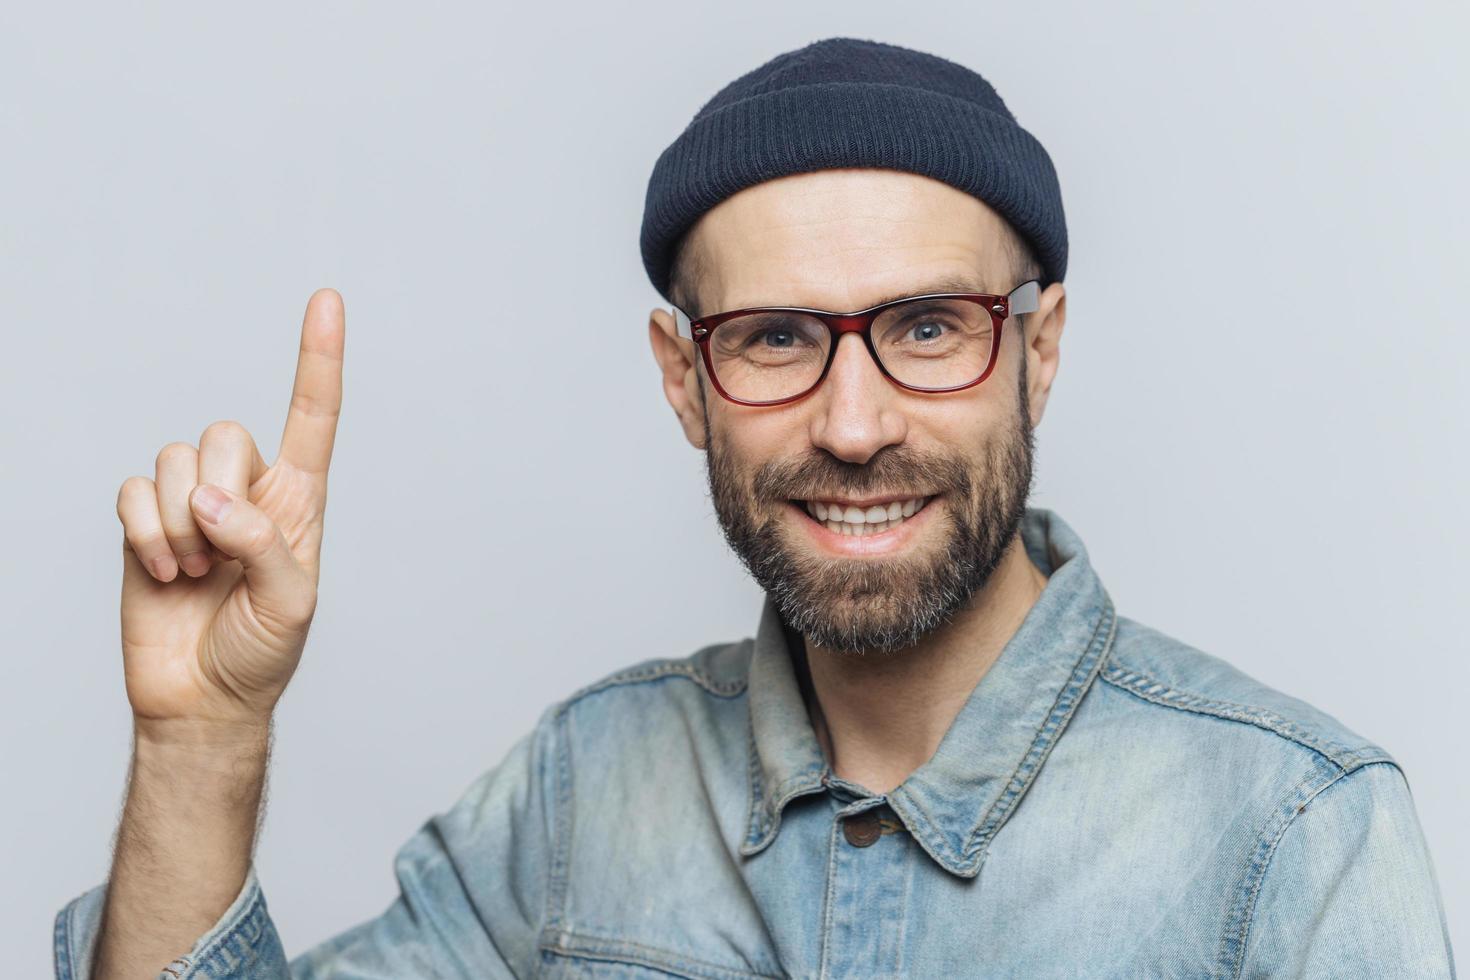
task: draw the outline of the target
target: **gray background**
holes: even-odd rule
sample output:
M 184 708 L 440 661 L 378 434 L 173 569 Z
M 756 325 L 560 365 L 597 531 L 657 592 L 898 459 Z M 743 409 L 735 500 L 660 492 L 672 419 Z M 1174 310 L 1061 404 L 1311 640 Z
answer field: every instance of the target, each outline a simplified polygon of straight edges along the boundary
M 0 730 L 6 773 L 0 943 L 10 976 L 46 976 L 52 915 L 63 902 L 104 879 L 125 774 L 130 726 L 118 655 L 119 484 L 151 470 L 157 449 L 225 417 L 242 421 L 274 460 L 292 379 L 301 312 L 314 287 L 338 287 L 348 308 L 345 404 L 331 482 L 321 601 L 304 662 L 280 708 L 269 816 L 257 861 L 290 954 L 381 911 L 395 895 L 391 855 L 429 815 L 448 806 L 554 699 L 618 666 L 752 633 L 760 596 L 718 536 L 698 454 L 685 443 L 663 398 L 643 328 L 654 294 L 635 249 L 645 183 L 655 156 L 720 85 L 775 54 L 823 36 L 849 33 L 924 48 L 981 70 L 1055 157 L 1073 238 L 1063 365 L 1041 429 L 1037 497 L 1078 529 L 1120 609 L 1314 703 L 1390 749 L 1407 770 L 1461 952 L 1470 948 L 1463 711 L 1467 574 L 1466 217 L 1467 25 L 1463 6 L 1334 4 L 800 4 L 660 2 L 633 9 L 556 4 L 171 8 L 15 6 L 0 18 L 0 323 L 0 444 L 6 557 L 0 569 L 6 651 Z M 546 374 L 504 370 L 498 350 L 544 349 Z

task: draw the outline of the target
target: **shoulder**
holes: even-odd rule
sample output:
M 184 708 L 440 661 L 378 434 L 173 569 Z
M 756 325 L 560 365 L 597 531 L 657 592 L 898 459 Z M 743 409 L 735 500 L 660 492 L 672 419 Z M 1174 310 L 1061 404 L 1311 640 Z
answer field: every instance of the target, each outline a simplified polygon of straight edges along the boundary
M 1240 976 L 1243 956 L 1271 956 L 1297 947 L 1314 914 L 1337 895 L 1334 921 L 1344 924 L 1339 938 L 1350 943 L 1360 915 L 1375 916 L 1381 893 L 1401 894 L 1414 908 L 1414 955 L 1441 957 L 1433 872 L 1404 771 L 1386 748 L 1310 702 L 1270 686 L 1223 659 L 1129 618 L 1118 616 L 1113 643 L 1075 722 L 1084 733 L 1069 751 L 1062 738 L 1064 788 L 1105 786 L 1112 797 L 1129 799 L 1120 836 L 1133 826 L 1169 828 L 1147 839 L 1153 854 L 1179 867 L 1197 867 L 1215 852 L 1225 913 L 1218 951 L 1225 975 Z M 1314 961 L 1311 969 L 1282 968 L 1291 975 L 1330 974 Z M 1384 949 L 1398 949 L 1409 929 L 1384 939 Z
M 664 691 L 665 685 L 678 689 L 685 685 L 711 696 L 727 698 L 741 695 L 746 687 L 754 640 L 748 637 L 740 640 L 707 645 L 686 656 L 649 658 L 618 669 L 575 690 L 557 705 L 563 711 L 610 691 L 614 698 L 623 695 L 658 697 L 666 693 L 690 693 Z
M 1310 757 L 1342 773 L 1373 762 L 1396 762 L 1386 749 L 1307 701 L 1267 685 L 1223 659 L 1131 619 L 1119 615 L 1113 644 L 1099 677 L 1105 687 L 1125 695 L 1133 708 L 1187 727 L 1202 728 L 1212 735 L 1273 745 L 1281 754 Z
M 734 759 L 745 748 L 747 711 L 745 695 L 755 640 L 748 638 L 706 645 L 685 656 L 649 658 L 624 666 L 577 688 L 545 710 L 538 727 L 547 731 L 571 770 L 587 771 L 588 765 L 605 774 L 635 777 L 652 755 L 671 765 L 707 760 L 711 752 Z M 634 772 L 622 772 L 631 765 Z
M 624 666 L 581 686 L 543 708 L 535 724 L 513 743 L 500 762 L 481 774 L 456 807 L 470 823 L 481 823 L 477 814 L 494 809 L 512 809 L 529 802 L 547 811 L 565 803 L 572 782 L 597 784 L 585 800 L 607 799 L 604 789 L 619 797 L 616 787 L 648 782 L 651 771 L 647 760 L 660 759 L 657 774 L 667 777 L 715 753 L 743 766 L 745 707 L 744 702 L 753 638 L 707 645 L 684 657 L 649 658 Z

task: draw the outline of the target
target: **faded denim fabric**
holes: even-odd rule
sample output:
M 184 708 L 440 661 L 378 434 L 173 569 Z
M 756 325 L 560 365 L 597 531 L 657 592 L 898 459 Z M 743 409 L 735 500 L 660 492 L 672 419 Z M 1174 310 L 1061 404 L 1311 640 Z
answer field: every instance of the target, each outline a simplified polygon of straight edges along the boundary
M 1222 661 L 1116 613 L 1075 532 L 1049 509 L 1029 508 L 1021 533 L 1031 559 L 1051 580 L 954 722 L 934 756 L 891 793 L 879 796 L 831 774 L 810 727 L 784 625 L 768 601 L 754 638 L 706 647 L 683 659 L 649 659 L 575 692 L 556 705 L 446 812 L 432 818 L 398 851 L 395 866 L 401 893 L 383 914 L 287 961 L 253 868 L 233 907 L 161 976 L 181 978 L 373 978 L 524 976 L 563 978 L 1181 977 L 1439 978 L 1455 975 L 1439 889 L 1404 774 L 1389 754 L 1317 709 L 1259 683 Z M 55 921 L 57 977 L 87 977 L 104 892 L 101 885 L 67 904 Z

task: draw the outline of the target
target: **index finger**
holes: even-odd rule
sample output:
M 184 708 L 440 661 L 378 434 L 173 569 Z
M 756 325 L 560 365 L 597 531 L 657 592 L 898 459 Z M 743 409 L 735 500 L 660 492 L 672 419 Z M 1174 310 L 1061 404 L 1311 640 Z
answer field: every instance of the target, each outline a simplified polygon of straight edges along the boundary
M 292 396 L 279 456 L 301 470 L 325 475 L 331 459 L 342 397 L 342 368 L 345 337 L 345 308 L 341 297 L 334 289 L 322 288 L 312 294 L 304 316 L 298 362 Z

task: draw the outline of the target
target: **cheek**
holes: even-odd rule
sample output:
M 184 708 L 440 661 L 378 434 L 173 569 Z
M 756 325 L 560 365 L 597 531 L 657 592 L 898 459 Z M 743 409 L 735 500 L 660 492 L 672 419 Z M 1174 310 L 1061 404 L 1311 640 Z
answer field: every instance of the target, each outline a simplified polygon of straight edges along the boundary
M 906 419 L 905 445 L 964 457 L 974 466 L 983 466 L 988 448 L 998 444 L 1015 425 L 1020 407 L 1013 377 L 1001 374 L 997 373 L 975 389 L 946 396 L 911 395 L 898 409 Z M 748 491 L 755 471 L 774 460 L 798 460 L 816 451 L 811 439 L 811 406 L 799 402 L 789 406 L 754 408 L 733 405 L 708 388 L 706 407 L 711 436 L 728 468 Z
M 907 414 L 908 428 L 907 443 L 949 454 L 959 454 L 975 460 L 981 455 L 985 447 L 992 444 L 1015 425 L 1018 405 L 1012 389 L 997 387 L 987 391 L 991 384 L 988 380 L 977 389 L 948 396 L 935 396 L 930 404 L 914 406 Z
M 751 472 L 772 460 L 799 457 L 812 452 L 808 424 L 796 406 L 756 408 L 733 405 L 712 392 L 707 407 L 712 437 L 738 464 L 741 472 Z

